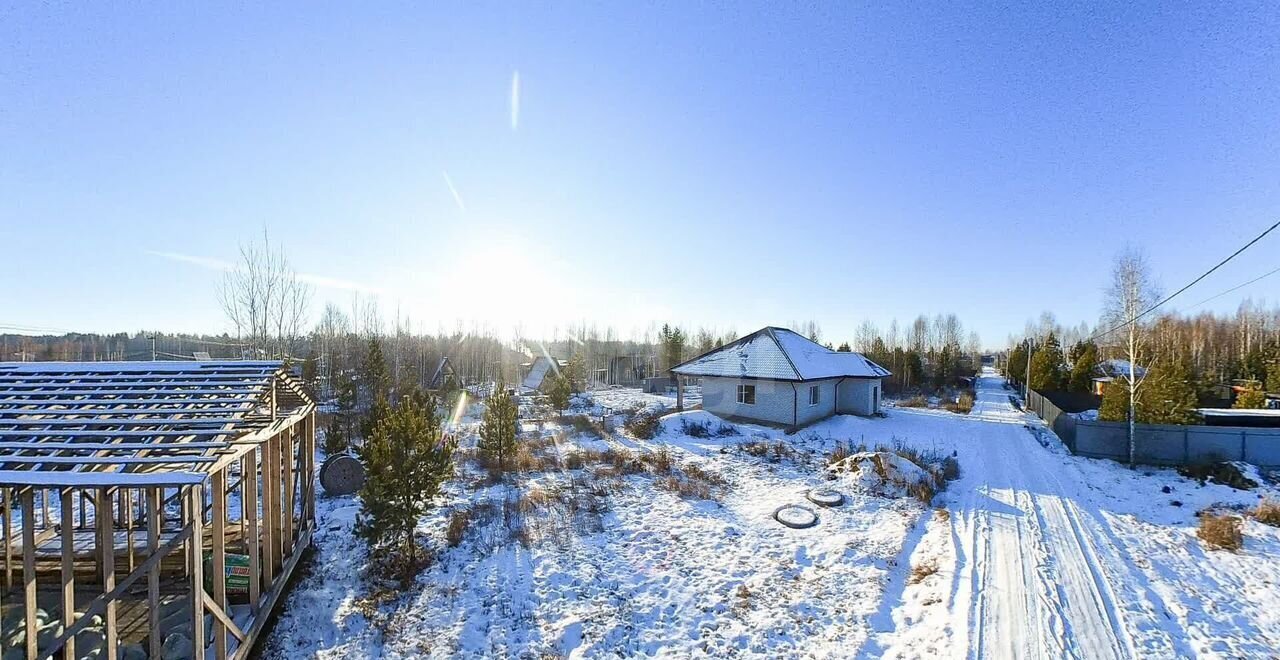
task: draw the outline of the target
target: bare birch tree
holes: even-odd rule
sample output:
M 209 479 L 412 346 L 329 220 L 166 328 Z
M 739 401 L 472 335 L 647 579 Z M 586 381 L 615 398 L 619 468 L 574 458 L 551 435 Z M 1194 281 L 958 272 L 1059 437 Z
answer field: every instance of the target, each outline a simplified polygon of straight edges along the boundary
M 1105 295 L 1103 320 L 1105 325 L 1115 329 L 1110 341 L 1129 363 L 1122 379 L 1127 389 L 1129 404 L 1128 424 L 1129 464 L 1132 469 L 1136 458 L 1135 430 L 1137 397 L 1147 372 L 1140 364 L 1152 362 L 1147 334 L 1148 324 L 1138 318 L 1159 301 L 1160 292 L 1152 277 L 1146 257 L 1140 250 L 1129 247 L 1117 255 L 1113 263 L 1111 284 Z
M 240 260 L 233 269 L 225 274 L 218 293 L 220 302 L 229 320 L 235 325 L 238 335 L 248 343 L 256 358 L 261 355 L 285 357 L 291 353 L 293 342 L 299 337 L 311 299 L 311 287 L 299 279 L 289 262 L 282 246 L 273 245 L 264 231 L 262 242 L 242 244 L 240 248 Z

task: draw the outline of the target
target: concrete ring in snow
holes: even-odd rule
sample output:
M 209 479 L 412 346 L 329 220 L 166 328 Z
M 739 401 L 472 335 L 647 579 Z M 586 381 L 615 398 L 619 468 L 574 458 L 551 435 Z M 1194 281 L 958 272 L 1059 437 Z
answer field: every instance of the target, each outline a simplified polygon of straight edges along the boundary
M 840 506 L 843 502 L 844 498 L 840 492 L 826 488 L 816 488 L 808 490 L 805 497 L 815 504 L 825 507 L 829 507 Z
M 818 523 L 818 516 L 812 509 L 799 505 L 788 504 L 782 506 L 775 510 L 773 517 L 784 526 L 795 529 L 802 529 L 812 527 Z
M 322 464 L 319 475 L 321 484 L 327 494 L 339 496 L 352 494 L 360 490 L 365 480 L 365 469 L 362 463 L 356 457 L 345 454 L 331 456 Z

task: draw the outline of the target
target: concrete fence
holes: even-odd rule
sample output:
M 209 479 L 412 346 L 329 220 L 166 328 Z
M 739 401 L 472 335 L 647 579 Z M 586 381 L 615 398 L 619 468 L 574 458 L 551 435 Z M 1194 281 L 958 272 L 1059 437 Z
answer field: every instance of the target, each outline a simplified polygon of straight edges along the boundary
M 1202 462 L 1226 460 L 1242 461 L 1267 468 L 1280 468 L 1280 429 L 1213 426 L 1200 426 L 1137 424 L 1135 428 L 1135 459 L 1137 463 L 1174 466 Z M 1077 420 L 1038 392 L 1030 391 L 1026 407 L 1045 420 L 1069 449 L 1077 455 L 1128 462 L 1129 458 L 1128 423 Z

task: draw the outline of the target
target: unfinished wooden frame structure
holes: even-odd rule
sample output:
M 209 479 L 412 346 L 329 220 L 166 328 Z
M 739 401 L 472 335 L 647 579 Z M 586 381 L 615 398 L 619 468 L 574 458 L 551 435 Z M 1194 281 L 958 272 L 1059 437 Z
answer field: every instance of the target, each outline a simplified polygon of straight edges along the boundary
M 125 644 L 139 646 L 151 658 L 162 657 L 162 618 L 171 603 L 192 650 L 204 649 L 218 658 L 247 658 L 311 538 L 314 525 L 315 403 L 279 362 L 119 362 L 115 363 L 0 363 L 0 510 L 3 557 L 0 588 L 0 619 L 14 620 L 13 612 L 22 611 L 22 644 L 26 658 L 83 657 L 87 639 L 103 658 L 119 658 Z M 228 595 L 228 555 L 238 560 L 234 571 L 237 587 L 247 580 L 247 593 Z

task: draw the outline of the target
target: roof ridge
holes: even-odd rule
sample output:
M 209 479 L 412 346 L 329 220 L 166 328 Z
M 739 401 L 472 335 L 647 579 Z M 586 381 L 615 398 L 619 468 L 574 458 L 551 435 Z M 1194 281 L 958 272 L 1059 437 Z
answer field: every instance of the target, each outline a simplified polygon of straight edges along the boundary
M 774 331 L 778 329 L 786 330 L 795 334 L 794 332 L 784 328 L 776 328 L 768 325 L 765 329 L 766 334 L 772 339 L 798 379 L 804 378 L 799 369 L 783 344 L 777 337 Z

